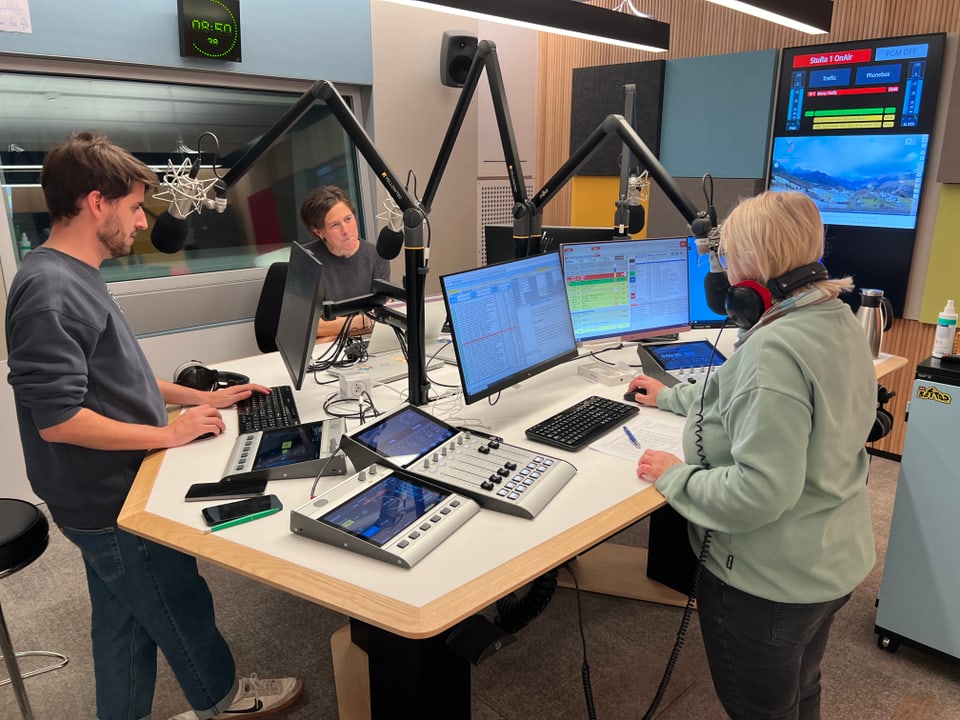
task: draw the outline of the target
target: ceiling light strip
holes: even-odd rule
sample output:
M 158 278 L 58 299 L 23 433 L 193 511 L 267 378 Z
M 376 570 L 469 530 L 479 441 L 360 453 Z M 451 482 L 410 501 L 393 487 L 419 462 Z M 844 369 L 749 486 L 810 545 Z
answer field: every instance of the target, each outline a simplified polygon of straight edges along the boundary
M 801 2 L 792 2 L 786 0 L 709 0 L 707 1 L 812 35 L 829 33 L 831 24 L 833 5 L 833 0 L 805 0 Z
M 662 52 L 669 48 L 669 24 L 568 0 L 404 0 L 387 0 L 395 3 L 513 25 L 526 28 L 652 52 Z

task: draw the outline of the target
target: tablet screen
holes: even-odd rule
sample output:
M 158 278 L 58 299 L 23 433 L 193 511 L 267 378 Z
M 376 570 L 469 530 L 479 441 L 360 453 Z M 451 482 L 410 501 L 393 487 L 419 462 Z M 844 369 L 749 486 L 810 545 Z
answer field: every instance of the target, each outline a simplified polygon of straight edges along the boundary
M 298 463 L 316 460 L 320 457 L 323 421 L 318 421 L 286 428 L 264 431 L 261 436 L 251 471 L 280 467 Z
M 348 533 L 374 545 L 380 547 L 390 542 L 402 531 L 446 499 L 450 495 L 449 491 L 425 485 L 391 474 L 345 502 L 319 517 L 319 521 Z
M 456 430 L 428 414 L 411 406 L 373 424 L 354 435 L 352 439 L 401 466 L 406 466 L 441 444 L 456 434 Z
M 644 348 L 656 359 L 665 370 L 671 371 L 722 365 L 726 359 L 709 341 L 703 340 L 672 343 L 660 345 L 648 345 Z

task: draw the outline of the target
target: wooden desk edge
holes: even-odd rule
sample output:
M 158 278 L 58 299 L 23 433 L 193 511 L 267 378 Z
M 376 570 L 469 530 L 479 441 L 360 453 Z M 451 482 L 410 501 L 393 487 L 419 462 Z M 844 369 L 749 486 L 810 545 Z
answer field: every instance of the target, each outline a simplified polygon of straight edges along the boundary
M 908 361 L 906 357 L 892 355 L 877 363 L 874 364 L 876 376 L 878 380 L 883 377 L 907 365 Z
M 118 518 L 120 527 L 162 544 L 192 555 L 359 620 L 411 639 L 433 637 L 546 572 L 579 555 L 665 504 L 663 496 L 653 487 L 644 488 L 616 505 L 582 521 L 560 534 L 421 607 L 409 605 L 297 564 L 149 512 L 146 508 L 165 454 L 159 450 L 145 458 Z

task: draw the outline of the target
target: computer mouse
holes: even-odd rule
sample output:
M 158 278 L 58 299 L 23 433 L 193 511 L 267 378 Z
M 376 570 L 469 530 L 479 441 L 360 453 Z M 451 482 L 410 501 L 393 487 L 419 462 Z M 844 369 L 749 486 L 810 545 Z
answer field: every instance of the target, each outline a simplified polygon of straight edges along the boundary
M 212 438 L 217 436 L 217 433 L 212 432 L 208 432 L 201 435 L 195 438 L 194 437 L 194 441 L 198 440 L 202 440 Z
M 645 388 L 636 388 L 635 390 L 624 393 L 623 400 L 630 401 L 635 401 L 635 395 L 637 394 L 644 395 L 648 394 Z

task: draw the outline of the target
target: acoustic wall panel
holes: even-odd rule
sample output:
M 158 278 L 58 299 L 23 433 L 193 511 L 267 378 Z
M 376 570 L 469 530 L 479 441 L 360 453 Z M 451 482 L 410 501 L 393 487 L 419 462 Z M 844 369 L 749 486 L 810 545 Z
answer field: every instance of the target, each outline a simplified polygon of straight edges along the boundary
M 633 114 L 633 126 L 643 141 L 655 155 L 659 156 L 661 111 L 665 60 L 650 61 L 574 69 L 572 82 L 570 154 L 574 152 L 609 114 L 624 114 L 625 104 L 624 85 L 633 84 L 637 87 Z M 622 142 L 616 135 L 605 139 L 579 169 L 576 174 L 598 176 L 619 176 Z
M 950 97 L 947 114 L 947 118 L 943 131 L 943 143 L 939 163 L 937 181 L 941 183 L 960 183 L 960 62 L 954 62 L 953 67 L 949 67 L 945 61 L 943 70 L 944 82 L 950 82 Z
M 698 177 L 708 172 L 719 178 L 765 178 L 778 55 L 776 49 L 666 61 L 663 103 L 660 159 L 668 171 L 676 177 Z
M 684 218 L 656 183 L 652 181 L 650 190 L 649 209 L 647 215 L 646 234 L 651 238 L 676 236 L 690 231 Z M 741 200 L 758 194 L 764 190 L 764 179 L 730 179 L 720 178 L 714 180 L 714 206 L 722 223 L 732 210 Z M 687 178 L 675 177 L 678 188 L 693 204 L 699 210 L 706 210 L 706 202 L 700 177 Z

